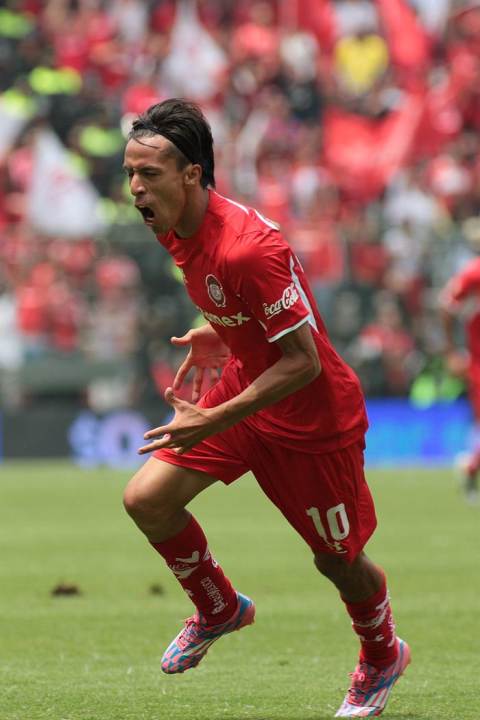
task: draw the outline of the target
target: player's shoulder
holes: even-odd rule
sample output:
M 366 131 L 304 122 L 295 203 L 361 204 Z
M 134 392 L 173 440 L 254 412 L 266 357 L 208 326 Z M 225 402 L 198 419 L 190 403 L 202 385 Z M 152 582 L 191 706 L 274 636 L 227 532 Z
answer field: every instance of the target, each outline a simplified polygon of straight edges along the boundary
M 265 217 L 256 209 L 243 204 L 214 192 L 211 204 L 213 211 L 221 217 L 223 226 L 222 239 L 223 252 L 230 262 L 240 261 L 244 259 L 249 259 L 253 255 L 261 255 L 286 246 L 279 225 L 275 222 Z
M 267 236 L 272 233 L 280 233 L 280 226 L 276 222 L 265 217 L 255 208 L 248 206 L 230 198 L 224 197 L 215 191 L 211 191 L 211 197 L 209 210 L 220 218 L 224 227 L 231 236 L 247 236 L 254 235 Z

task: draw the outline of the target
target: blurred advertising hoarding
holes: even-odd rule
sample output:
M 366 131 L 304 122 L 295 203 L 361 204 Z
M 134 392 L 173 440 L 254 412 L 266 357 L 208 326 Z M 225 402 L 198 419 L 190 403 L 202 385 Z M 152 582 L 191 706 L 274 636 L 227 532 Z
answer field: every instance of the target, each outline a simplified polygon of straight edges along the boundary
M 370 426 L 367 436 L 366 463 L 370 466 L 393 465 L 449 465 L 453 463 L 457 455 L 467 450 L 470 440 L 472 419 L 469 405 L 465 400 L 437 403 L 425 408 L 416 407 L 406 399 L 389 399 L 387 400 L 371 400 L 367 403 Z
M 6 412 L 0 417 L 0 449 L 3 459 L 66 458 L 83 467 L 106 466 L 123 469 L 139 467 L 145 460 L 136 453 L 143 440 L 143 434 L 147 429 L 169 421 L 169 410 L 165 405 L 157 408 L 119 410 L 102 415 L 83 409 L 65 407 L 31 408 L 27 410 Z M 368 466 L 421 465 L 450 465 L 458 454 L 467 449 L 471 432 L 471 413 L 467 402 L 462 400 L 451 403 L 439 403 L 420 410 L 405 399 L 369 400 L 368 405 L 370 427 L 367 437 L 366 461 Z

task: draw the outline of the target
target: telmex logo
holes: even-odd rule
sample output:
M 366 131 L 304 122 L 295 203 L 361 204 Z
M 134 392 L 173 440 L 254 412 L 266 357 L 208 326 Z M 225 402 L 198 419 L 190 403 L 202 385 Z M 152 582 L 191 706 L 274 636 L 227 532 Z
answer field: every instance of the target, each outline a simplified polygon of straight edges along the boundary
M 283 310 L 288 309 L 294 305 L 300 297 L 293 281 L 283 292 L 282 297 L 278 300 L 270 305 L 263 303 L 264 312 L 266 317 L 269 318 L 279 313 Z
M 241 312 L 233 315 L 225 316 L 219 316 L 205 311 L 201 311 L 207 321 L 219 325 L 226 327 L 236 327 L 242 325 L 251 319 L 250 317 L 246 316 Z

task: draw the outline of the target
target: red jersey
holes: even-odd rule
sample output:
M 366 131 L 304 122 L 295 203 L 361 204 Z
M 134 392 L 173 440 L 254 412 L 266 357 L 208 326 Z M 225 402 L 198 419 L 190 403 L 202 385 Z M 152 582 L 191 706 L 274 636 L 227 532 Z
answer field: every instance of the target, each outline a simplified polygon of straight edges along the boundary
M 362 391 L 357 377 L 332 347 L 301 266 L 275 224 L 261 216 L 257 211 L 225 198 L 211 189 L 208 207 L 202 225 L 191 238 L 181 239 L 172 231 L 157 237 L 183 273 L 186 289 L 194 303 L 233 354 L 222 374 L 222 381 L 230 397 L 238 394 L 283 355 L 275 341 L 308 321 L 310 325 L 322 368 L 318 377 L 300 390 L 244 419 L 245 423 L 286 446 L 308 452 L 327 452 L 344 447 L 362 438 L 367 428 L 367 422 Z
M 468 263 L 463 269 L 452 278 L 446 286 L 443 295 L 443 301 L 446 306 L 453 308 L 461 302 L 468 300 L 468 308 L 466 303 L 466 310 L 467 318 L 465 327 L 467 347 L 469 351 L 472 364 L 480 366 L 480 258 L 475 258 Z

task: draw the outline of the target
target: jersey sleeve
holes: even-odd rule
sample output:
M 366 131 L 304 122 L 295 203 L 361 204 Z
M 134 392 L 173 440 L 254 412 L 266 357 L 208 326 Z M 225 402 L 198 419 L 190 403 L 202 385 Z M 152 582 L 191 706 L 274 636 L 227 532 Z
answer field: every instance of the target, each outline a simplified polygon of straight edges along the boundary
M 278 232 L 272 232 L 268 236 L 258 235 L 250 236 L 239 243 L 239 248 L 229 260 L 229 275 L 234 291 L 248 307 L 251 313 L 264 329 L 268 341 L 273 342 L 310 320 L 314 324 L 312 309 L 299 279 L 300 266 L 288 245 L 284 242 Z

